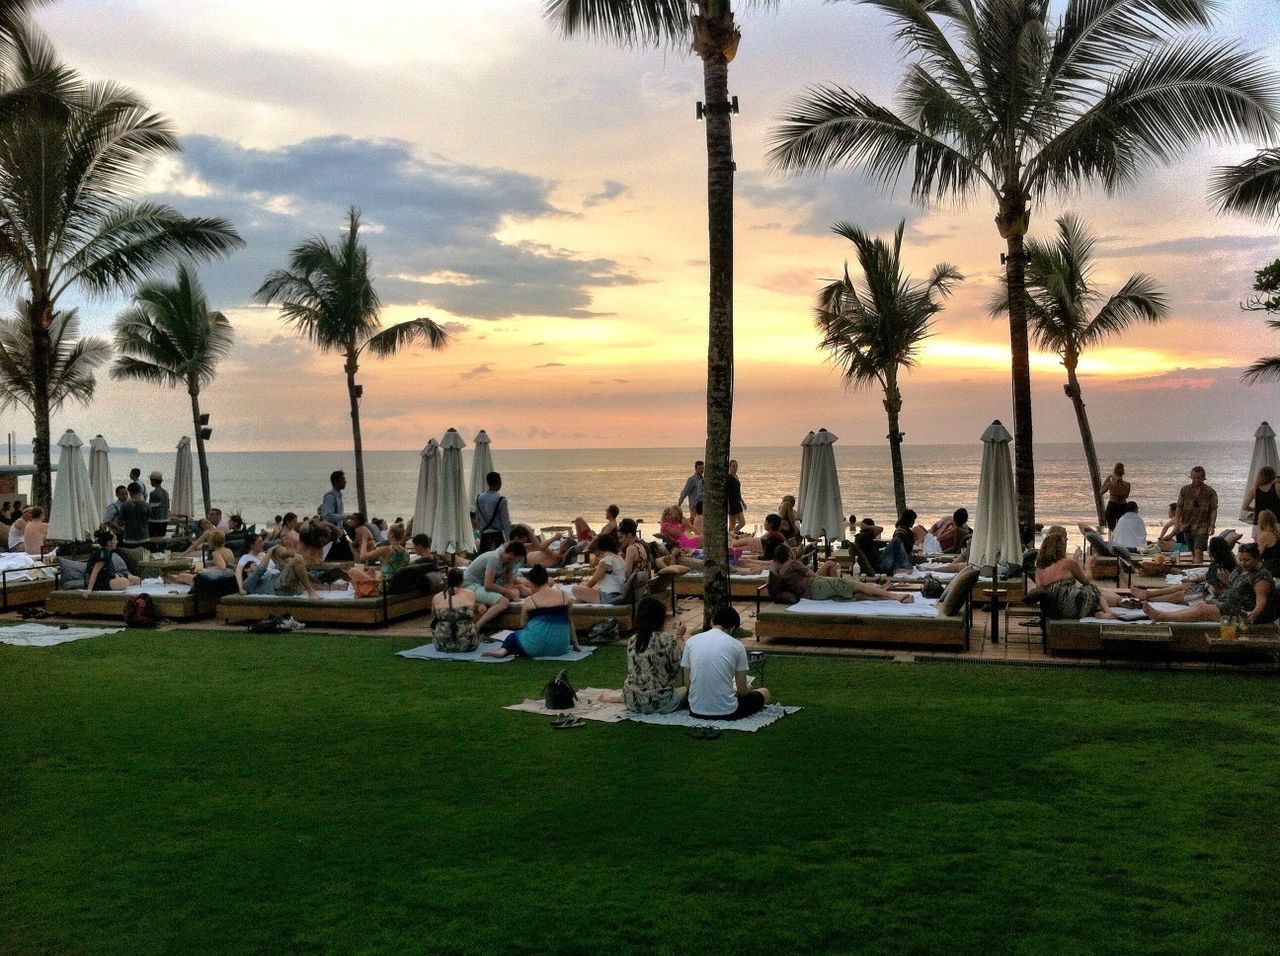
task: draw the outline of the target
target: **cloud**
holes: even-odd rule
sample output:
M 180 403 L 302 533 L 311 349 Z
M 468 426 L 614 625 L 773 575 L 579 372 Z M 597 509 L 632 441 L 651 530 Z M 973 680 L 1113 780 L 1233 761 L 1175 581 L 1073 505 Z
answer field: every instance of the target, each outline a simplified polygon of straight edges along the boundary
M 586 196 L 583 201 L 583 206 L 593 207 L 628 194 L 630 190 L 622 183 L 615 180 L 605 180 L 600 191 Z
M 1225 235 L 1221 236 L 1190 236 L 1136 245 L 1113 247 L 1110 240 L 1100 240 L 1097 245 L 1097 255 L 1101 258 L 1112 258 L 1124 256 L 1157 255 L 1191 255 L 1200 256 L 1243 253 L 1259 256 L 1272 255 L 1276 245 L 1276 238 L 1269 236 Z
M 490 376 L 494 370 L 494 363 L 484 363 L 473 368 L 463 375 L 468 378 Z
M 530 174 L 419 157 L 404 141 L 335 135 L 304 140 L 275 150 L 253 149 L 213 136 L 188 136 L 178 167 L 158 197 L 190 215 L 212 215 L 228 217 L 247 241 L 247 248 L 228 261 L 201 269 L 211 296 L 224 308 L 247 303 L 268 271 L 286 266 L 289 250 L 308 237 L 320 235 L 337 241 L 349 205 L 362 210 L 362 235 L 369 248 L 379 293 L 385 305 L 415 305 L 476 319 L 498 319 L 521 315 L 584 317 L 601 315 L 590 310 L 593 289 L 639 282 L 610 258 L 580 259 L 573 251 L 540 243 L 500 241 L 496 236 L 506 222 L 563 217 L 548 197 L 555 184 Z
M 780 208 L 789 211 L 792 232 L 804 235 L 828 235 L 834 222 L 841 220 L 851 221 L 869 232 L 889 232 L 901 220 L 918 216 L 919 210 L 904 201 L 890 197 L 864 177 L 839 171 L 827 177 L 799 176 L 782 179 L 748 171 L 738 174 L 738 195 L 747 202 L 760 209 Z M 763 228 L 773 228 L 777 223 L 769 222 Z
M 547 362 L 534 367 L 540 369 L 547 368 L 552 368 L 565 367 L 565 363 L 557 362 Z

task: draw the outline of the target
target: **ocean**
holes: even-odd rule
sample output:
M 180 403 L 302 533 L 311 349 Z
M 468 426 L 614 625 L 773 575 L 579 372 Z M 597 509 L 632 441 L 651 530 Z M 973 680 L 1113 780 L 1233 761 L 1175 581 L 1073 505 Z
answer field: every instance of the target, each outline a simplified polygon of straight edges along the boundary
M 642 529 L 655 530 L 661 510 L 676 499 L 701 448 L 526 450 L 494 446 L 490 447 L 514 520 L 537 527 L 569 523 L 580 514 L 598 528 L 607 504 L 618 504 L 623 517 L 643 519 Z M 229 513 L 241 513 L 248 522 L 266 523 L 285 511 L 315 512 L 328 485 L 328 473 L 340 467 L 348 472 L 347 507 L 355 509 L 354 456 L 349 452 L 211 452 L 209 456 L 213 502 Z M 1104 475 L 1116 461 L 1124 461 L 1135 499 L 1154 537 L 1192 466 L 1203 464 L 1221 502 L 1218 528 L 1243 525 L 1236 519 L 1245 488 L 1253 443 L 1251 436 L 1238 442 L 1105 443 L 1098 446 Z M 927 524 L 963 505 L 974 510 L 981 457 L 981 442 L 961 444 L 903 446 L 909 503 Z M 1047 443 L 1036 447 L 1038 520 L 1073 527 L 1078 521 L 1096 522 L 1088 488 L 1087 471 L 1079 443 Z M 887 445 L 835 445 L 845 512 L 889 524 L 895 515 Z M 796 494 L 801 456 L 800 446 L 736 447 L 749 527 L 777 508 L 783 495 Z M 371 515 L 392 519 L 412 516 L 420 458 L 417 450 L 366 452 L 367 501 Z M 134 452 L 111 456 L 116 484 L 136 465 L 146 474 L 160 468 L 171 488 L 175 454 Z M 472 448 L 464 449 L 464 474 L 469 476 Z

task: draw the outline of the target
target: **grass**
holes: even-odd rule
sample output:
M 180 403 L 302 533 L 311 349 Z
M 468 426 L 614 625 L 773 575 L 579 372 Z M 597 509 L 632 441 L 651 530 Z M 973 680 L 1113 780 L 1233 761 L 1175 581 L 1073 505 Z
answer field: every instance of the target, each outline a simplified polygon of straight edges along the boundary
M 133 632 L 46 649 L 0 647 L 0 947 L 6 953 L 231 951 L 480 952 L 801 952 L 834 951 L 1274 952 L 1280 881 L 1280 683 L 1256 676 L 938 665 L 772 657 L 766 677 L 782 699 L 806 709 L 763 732 L 697 742 L 677 729 L 624 724 L 553 733 L 544 719 L 500 709 L 537 692 L 556 667 L 524 661 L 491 667 L 407 661 L 392 654 L 414 642 L 399 639 Z M 625 657 L 614 647 L 570 668 L 577 686 L 618 686 Z

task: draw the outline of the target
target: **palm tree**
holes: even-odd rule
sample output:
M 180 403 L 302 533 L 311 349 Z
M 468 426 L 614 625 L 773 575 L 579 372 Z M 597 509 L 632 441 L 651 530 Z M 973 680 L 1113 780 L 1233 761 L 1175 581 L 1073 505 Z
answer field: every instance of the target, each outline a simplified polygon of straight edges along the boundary
M 917 283 L 904 273 L 900 253 L 905 221 L 900 222 L 891 244 L 878 237 L 872 237 L 848 222 L 836 222 L 832 230 L 853 243 L 863 280 L 861 288 L 851 280 L 847 264 L 843 277 L 820 290 L 815 316 L 822 347 L 842 372 L 846 385 L 854 390 L 878 383 L 884 392 L 883 404 L 888 418 L 890 451 L 896 507 L 900 515 L 907 507 L 901 447 L 903 438 L 899 418 L 903 406 L 898 372 L 915 366 L 919 346 L 931 333 L 932 319 L 942 308 L 941 301 L 964 276 L 946 262 L 934 266 L 927 283 Z
M 737 108 L 728 95 L 728 63 L 734 58 L 741 37 L 734 18 L 732 0 L 545 0 L 547 16 L 558 24 L 565 37 L 585 33 L 626 45 L 641 44 L 681 49 L 689 46 L 702 61 L 705 103 L 698 106 L 698 117 L 705 119 L 709 256 L 709 302 L 703 547 L 706 554 L 704 620 L 730 604 L 726 489 L 732 431 L 734 366 L 733 323 L 733 185 L 735 168 L 730 115 Z M 776 7 L 776 0 L 739 0 L 739 8 Z
M 1103 302 L 1103 296 L 1092 280 L 1095 241 L 1078 218 L 1066 214 L 1057 219 L 1057 240 L 1053 243 L 1034 240 L 1027 243 L 1028 260 L 1026 274 L 1028 313 L 1036 346 L 1059 355 L 1068 375 L 1064 391 L 1074 406 L 1089 473 L 1100 526 L 1106 520 L 1101 491 L 1101 473 L 1077 373 L 1080 357 L 1087 349 L 1120 335 L 1137 322 L 1158 323 L 1170 313 L 1163 292 L 1153 278 L 1140 272 L 1130 276 L 1121 289 Z M 998 294 L 991 307 L 992 316 L 1007 315 L 1009 304 L 1007 292 Z M 1101 302 L 1091 318 L 1089 313 Z
M 50 345 L 48 369 L 46 373 L 48 403 L 52 410 L 60 410 L 68 400 L 87 405 L 93 398 L 96 385 L 95 370 L 110 357 L 108 341 L 98 337 L 81 338 L 78 310 L 70 309 L 55 313 L 49 329 Z M 33 411 L 37 404 L 34 382 L 32 335 L 33 324 L 30 318 L 30 303 L 22 302 L 18 315 L 0 322 L 0 412 L 20 407 Z
M 364 388 L 355 382 L 361 354 L 367 350 L 378 358 L 391 356 L 405 346 L 422 341 L 432 349 L 443 348 L 449 339 L 446 330 L 429 318 L 417 318 L 382 329 L 379 315 L 381 306 L 370 275 L 370 261 L 367 249 L 358 237 L 360 212 L 354 206 L 348 212 L 348 228 L 336 246 L 320 236 L 305 241 L 291 252 L 289 269 L 270 272 L 255 295 L 264 304 L 279 302 L 283 319 L 323 352 L 337 351 L 344 355 L 353 435 L 359 510 L 367 514 L 359 407 Z
M 200 393 L 216 376 L 218 362 L 230 352 L 234 337 L 231 324 L 223 314 L 209 309 L 207 299 L 198 279 L 187 266 L 179 267 L 174 283 L 152 282 L 144 285 L 134 294 L 134 304 L 117 318 L 114 329 L 114 339 L 117 357 L 111 369 L 112 379 L 130 379 L 172 388 L 185 387 L 190 399 L 193 426 L 196 439 L 204 506 L 207 514 L 211 507 L 209 472 L 201 418 Z
M 18 40 L 19 58 L 12 70 L 0 76 L 0 93 L 57 77 L 56 85 L 40 85 L 15 109 L 0 114 L 0 278 L 25 287 L 30 304 L 35 473 L 32 490 L 33 500 L 47 508 L 50 502 L 50 405 L 51 331 L 61 297 L 74 288 L 97 296 L 127 291 L 183 259 L 222 256 L 243 243 L 224 219 L 185 218 L 167 205 L 127 199 L 153 159 L 179 149 L 169 124 L 129 91 L 110 83 L 89 83 L 59 64 L 46 42 L 28 35 Z
M 1280 147 L 1263 150 L 1239 166 L 1219 168 L 1211 184 L 1211 194 L 1218 203 L 1220 212 L 1241 213 L 1261 219 L 1280 219 Z M 1240 306 L 1245 311 L 1255 311 L 1273 314 L 1280 313 L 1280 258 L 1255 273 L 1254 294 Z M 1280 356 L 1261 357 L 1247 369 L 1241 378 L 1248 384 L 1280 380 Z M 1268 319 L 1267 324 L 1274 331 L 1280 331 L 1280 320 Z
M 1128 183 L 1153 162 L 1168 162 L 1202 137 L 1266 139 L 1280 120 L 1276 82 L 1265 60 L 1230 43 L 1186 35 L 1186 30 L 1211 26 L 1213 0 L 1067 0 L 1060 19 L 1050 23 L 1047 0 L 862 0 L 883 10 L 897 23 L 899 36 L 915 58 L 900 86 L 901 113 L 852 90 L 830 85 L 808 91 L 776 128 L 771 160 L 781 170 L 813 170 L 856 164 L 887 185 L 909 170 L 913 198 L 925 202 L 988 196 L 996 204 L 998 234 L 1004 239 L 1015 427 L 1015 468 L 1020 522 L 1031 526 L 1036 515 L 1024 245 L 1034 200 L 1096 182 L 1110 191 Z

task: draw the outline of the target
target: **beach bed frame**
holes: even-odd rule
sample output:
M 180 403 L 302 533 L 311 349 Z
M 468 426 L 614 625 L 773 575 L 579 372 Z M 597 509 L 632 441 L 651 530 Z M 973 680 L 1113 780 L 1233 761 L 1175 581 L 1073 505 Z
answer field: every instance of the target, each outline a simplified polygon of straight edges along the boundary
M 762 643 L 785 639 L 808 643 L 836 642 L 881 647 L 915 647 L 960 651 L 969 650 L 972 619 L 968 601 L 958 615 L 933 618 L 896 617 L 794 612 L 787 605 L 772 603 L 762 606 L 757 614 L 755 636 Z
M 217 605 L 217 616 L 220 621 L 231 624 L 249 624 L 265 620 L 269 617 L 290 615 L 296 620 L 310 625 L 359 626 L 377 627 L 430 611 L 432 595 L 424 593 L 398 594 L 388 595 L 383 587 L 379 596 L 338 600 L 312 600 L 305 596 L 232 595 L 222 599 Z
M 50 594 L 55 591 L 60 577 L 60 572 L 56 567 L 46 566 L 39 568 L 35 568 L 0 571 L 0 610 L 4 610 L 45 603 Z M 28 576 L 37 575 L 34 580 Z
M 129 596 L 123 591 L 93 591 L 86 597 L 81 590 L 54 590 L 49 595 L 44 607 L 50 614 L 62 616 L 122 619 L 125 606 Z M 189 590 L 179 594 L 151 594 L 159 618 L 182 621 L 193 620 L 212 614 L 213 607 L 203 607 L 195 594 Z

